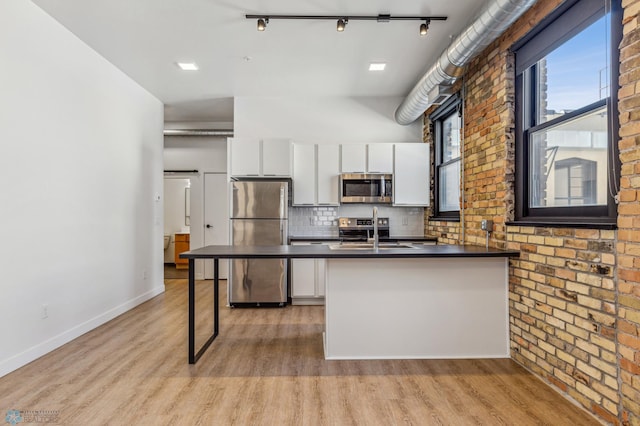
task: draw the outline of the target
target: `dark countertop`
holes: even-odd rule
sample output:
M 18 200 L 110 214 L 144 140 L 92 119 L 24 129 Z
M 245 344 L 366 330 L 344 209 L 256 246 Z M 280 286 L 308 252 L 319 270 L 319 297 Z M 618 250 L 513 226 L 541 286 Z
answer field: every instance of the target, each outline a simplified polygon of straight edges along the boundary
M 381 243 L 382 242 L 437 242 L 437 237 L 421 237 L 413 236 L 409 237 L 395 236 L 391 236 L 387 237 L 380 238 Z M 307 237 L 303 236 L 289 236 L 289 242 L 338 242 L 342 240 L 338 237 L 331 237 L 311 236 Z
M 318 258 L 329 259 L 352 258 L 360 259 L 365 258 L 470 258 L 497 257 L 518 257 L 520 252 L 511 250 L 503 250 L 478 246 L 442 245 L 434 245 L 389 249 L 380 249 L 376 251 L 372 249 L 334 250 L 325 245 L 289 245 L 267 246 L 245 246 L 213 245 L 200 248 L 180 254 L 180 258 L 194 259 L 215 258 L 231 259 L 244 258 Z

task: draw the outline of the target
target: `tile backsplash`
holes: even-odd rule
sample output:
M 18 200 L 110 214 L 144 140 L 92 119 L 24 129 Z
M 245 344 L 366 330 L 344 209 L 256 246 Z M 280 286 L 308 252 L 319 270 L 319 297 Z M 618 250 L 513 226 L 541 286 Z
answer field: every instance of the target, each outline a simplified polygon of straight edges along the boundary
M 338 217 L 372 217 L 373 205 L 359 204 L 355 205 L 304 207 L 289 207 L 289 236 L 311 236 L 338 237 Z M 395 207 L 378 205 L 378 217 L 389 217 L 391 236 L 424 236 L 424 209 L 417 207 Z

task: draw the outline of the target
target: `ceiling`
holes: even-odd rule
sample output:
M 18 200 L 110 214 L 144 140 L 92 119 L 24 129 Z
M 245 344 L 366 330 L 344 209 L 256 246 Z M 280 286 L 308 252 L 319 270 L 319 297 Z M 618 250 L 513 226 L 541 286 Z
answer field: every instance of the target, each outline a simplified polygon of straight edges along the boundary
M 488 0 L 406 0 L 401 2 L 388 0 L 272 0 L 268 2 L 260 0 L 32 0 L 40 7 L 163 102 L 166 121 L 233 121 L 233 96 L 275 96 L 298 97 L 333 96 L 404 96 L 448 45 L 480 12 Z M 395 16 L 408 15 L 448 16 L 448 21 L 432 21 L 427 36 L 419 37 L 419 21 L 394 21 L 387 23 L 372 21 L 350 21 L 343 33 L 336 32 L 336 21 L 271 20 L 265 32 L 256 31 L 256 20 L 246 20 L 244 14 L 350 15 L 376 15 L 385 13 Z M 178 69 L 176 62 L 196 62 L 201 70 L 188 72 Z M 386 70 L 381 72 L 368 71 L 369 62 L 387 62 Z

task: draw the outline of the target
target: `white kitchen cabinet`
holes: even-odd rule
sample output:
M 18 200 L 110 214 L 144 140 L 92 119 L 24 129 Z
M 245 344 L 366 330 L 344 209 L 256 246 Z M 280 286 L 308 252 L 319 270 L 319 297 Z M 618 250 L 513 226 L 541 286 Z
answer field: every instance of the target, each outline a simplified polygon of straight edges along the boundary
M 288 139 L 264 139 L 262 142 L 262 174 L 266 177 L 291 177 L 291 141 Z
M 258 139 L 228 138 L 229 171 L 230 175 L 236 177 L 291 177 L 291 141 L 287 139 Z
M 261 155 L 260 154 L 261 141 L 258 139 L 250 139 L 228 138 L 228 149 L 230 160 L 230 174 L 233 176 L 260 176 Z
M 365 173 L 367 169 L 366 164 L 366 144 L 341 144 L 341 173 Z
M 325 273 L 326 263 L 324 259 L 291 259 L 291 275 L 292 279 L 291 288 L 292 305 L 323 305 L 325 292 Z M 319 242 L 315 243 L 307 242 L 295 242 L 291 245 L 331 244 L 331 242 Z
M 299 206 L 318 205 L 339 205 L 339 145 L 325 145 L 293 144 L 293 205 Z
M 315 145 L 309 144 L 293 144 L 293 205 L 301 206 L 308 205 L 316 205 L 316 170 Z
M 402 143 L 394 145 L 393 205 L 402 206 L 428 206 L 430 197 L 430 155 L 429 144 L 421 143 Z
M 376 143 L 376 144 L 367 144 L 367 173 L 384 173 L 389 174 L 393 173 L 393 143 Z
M 375 144 L 345 144 L 341 145 L 341 158 L 342 162 L 341 169 L 341 173 L 393 173 L 393 143 L 377 143 Z
M 331 145 L 317 144 L 317 166 L 316 170 L 317 182 L 317 205 L 339 205 L 339 188 L 340 158 L 339 145 Z

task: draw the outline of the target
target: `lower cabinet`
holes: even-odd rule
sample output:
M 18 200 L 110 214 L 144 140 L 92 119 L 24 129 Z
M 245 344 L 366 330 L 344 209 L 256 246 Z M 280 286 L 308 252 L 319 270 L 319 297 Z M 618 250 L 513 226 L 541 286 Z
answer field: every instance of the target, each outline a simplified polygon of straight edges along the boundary
M 188 269 L 188 259 L 183 259 L 179 257 L 179 254 L 190 250 L 190 234 L 183 234 L 175 233 L 175 261 L 176 269 Z
M 292 259 L 291 262 L 291 296 L 293 305 L 323 305 L 325 292 L 325 259 Z M 292 245 L 308 245 L 315 244 L 308 242 L 301 242 L 297 243 L 292 243 Z M 328 242 L 316 244 L 331 244 Z

